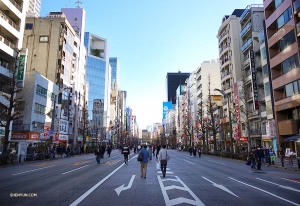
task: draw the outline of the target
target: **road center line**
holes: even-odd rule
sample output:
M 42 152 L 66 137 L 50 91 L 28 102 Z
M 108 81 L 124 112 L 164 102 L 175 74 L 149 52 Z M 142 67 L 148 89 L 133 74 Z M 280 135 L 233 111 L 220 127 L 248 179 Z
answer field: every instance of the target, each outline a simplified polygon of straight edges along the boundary
M 82 201 L 90 194 L 95 190 L 109 178 L 115 173 L 122 167 L 124 166 L 124 163 L 122 164 L 112 172 L 103 179 L 96 184 L 82 195 L 72 203 L 71 202 L 70 206 L 75 206 L 77 205 Z
M 212 162 L 219 164 L 225 165 L 226 164 L 219 162 L 210 160 L 206 160 Z
M 189 161 L 184 159 L 184 161 L 189 162 L 187 163 L 196 164 L 194 163 Z
M 300 205 L 296 203 L 281 197 L 274 194 L 265 190 L 259 188 L 248 184 L 240 181 L 230 177 L 228 178 L 231 179 L 235 181 L 245 185 L 261 191 L 270 195 L 277 198 L 292 204 L 295 205 L 299 206 Z
M 66 174 L 83 168 L 89 165 L 86 165 L 69 171 L 67 172 L 61 174 Z
M 44 169 L 55 166 L 56 165 L 50 165 L 52 166 L 48 166 L 40 168 L 27 171 L 18 173 L 12 174 L 13 176 L 16 175 L 22 174 L 30 172 L 39 170 Z

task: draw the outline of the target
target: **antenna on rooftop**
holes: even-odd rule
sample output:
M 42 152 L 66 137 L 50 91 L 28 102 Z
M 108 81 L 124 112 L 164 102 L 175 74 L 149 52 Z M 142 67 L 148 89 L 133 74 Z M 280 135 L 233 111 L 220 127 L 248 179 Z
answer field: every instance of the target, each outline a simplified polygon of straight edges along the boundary
M 77 5 L 76 8 L 81 8 L 81 4 L 82 6 L 83 4 L 80 0 L 76 0 L 78 1 L 74 3 Z

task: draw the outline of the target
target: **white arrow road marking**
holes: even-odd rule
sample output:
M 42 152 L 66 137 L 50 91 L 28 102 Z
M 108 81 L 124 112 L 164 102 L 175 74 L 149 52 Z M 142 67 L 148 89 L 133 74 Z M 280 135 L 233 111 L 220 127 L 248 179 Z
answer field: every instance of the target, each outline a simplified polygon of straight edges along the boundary
M 259 178 L 255 178 L 257 179 L 268 183 L 273 184 L 285 189 L 291 190 L 296 192 L 300 192 L 300 190 L 287 186 L 283 186 L 276 183 L 275 183 L 265 180 Z
M 27 171 L 13 174 L 11 175 L 17 175 L 26 173 L 39 170 L 44 169 L 55 166 L 56 165 L 50 165 L 52 166 L 48 166 L 40 168 Z
M 294 205 L 295 205 L 299 206 L 300 205 L 296 203 L 289 200 L 276 195 L 272 193 L 267 191 L 251 185 L 240 181 L 230 177 L 228 178 L 231 179 L 235 181 L 245 185 L 253 188 L 257 190 L 261 191 L 270 195 L 277 198 L 290 203 Z
M 61 174 L 65 174 L 78 170 L 88 166 L 89 165 L 85 165 L 85 166 L 80 167 L 69 171 L 64 173 Z
M 225 165 L 226 164 L 219 162 L 210 160 L 206 160 L 212 162 L 219 164 Z
M 133 183 L 133 181 L 135 177 L 135 175 L 132 175 L 130 182 L 129 182 L 128 186 L 124 187 L 125 184 L 124 184 L 117 188 L 115 190 L 118 195 L 118 197 L 120 193 L 124 190 L 130 189 Z
M 178 176 L 175 176 L 176 179 L 171 179 L 167 178 L 163 179 L 158 175 L 157 176 L 161 189 L 165 202 L 166 206 L 171 206 L 180 204 L 185 203 L 187 203 L 191 205 L 202 206 L 204 206 L 204 204 L 184 183 L 184 182 L 179 179 Z M 171 189 L 176 189 L 186 191 L 194 198 L 194 200 L 186 198 L 180 197 L 171 199 L 170 200 L 166 190 L 173 190 Z M 179 182 L 183 187 L 173 185 L 164 187 L 166 186 L 162 183 L 166 181 L 172 181 Z
M 192 164 L 196 164 L 195 163 L 185 160 L 183 161 L 185 161 Z
M 210 180 L 202 176 L 202 178 L 208 181 L 214 185 L 212 186 L 218 187 L 218 188 L 223 190 L 227 192 L 232 195 L 238 197 L 239 198 L 241 197 L 239 197 L 228 189 L 222 185 L 217 184 Z

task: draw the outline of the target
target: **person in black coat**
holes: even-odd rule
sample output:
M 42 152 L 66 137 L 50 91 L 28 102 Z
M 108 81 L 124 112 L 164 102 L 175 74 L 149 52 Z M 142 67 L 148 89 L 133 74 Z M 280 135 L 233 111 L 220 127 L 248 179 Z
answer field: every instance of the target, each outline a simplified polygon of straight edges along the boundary
M 257 170 L 261 170 L 261 161 L 263 157 L 264 159 L 264 151 L 260 148 L 262 147 L 258 146 L 256 151 L 255 152 L 256 154 L 255 155 L 257 159 Z
M 191 146 L 189 149 L 190 157 L 192 157 L 193 149 Z

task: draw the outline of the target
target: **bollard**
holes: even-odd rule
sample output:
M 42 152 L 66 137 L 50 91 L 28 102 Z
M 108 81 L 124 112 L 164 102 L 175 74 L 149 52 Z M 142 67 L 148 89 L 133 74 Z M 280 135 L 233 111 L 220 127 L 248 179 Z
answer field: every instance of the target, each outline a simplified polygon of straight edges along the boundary
M 297 158 L 298 166 L 299 171 L 300 169 L 300 158 Z

